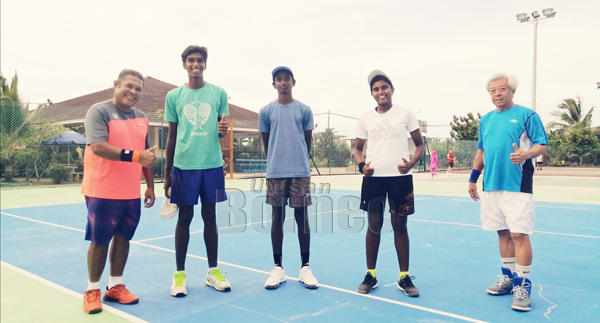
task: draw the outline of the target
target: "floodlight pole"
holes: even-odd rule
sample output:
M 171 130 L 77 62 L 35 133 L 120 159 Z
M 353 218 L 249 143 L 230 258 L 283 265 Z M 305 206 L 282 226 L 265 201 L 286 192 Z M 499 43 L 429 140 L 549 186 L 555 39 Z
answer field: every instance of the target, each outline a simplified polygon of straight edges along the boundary
M 536 82 L 537 76 L 537 30 L 539 21 L 554 17 L 556 13 L 551 8 L 543 10 L 544 18 L 535 10 L 532 14 L 533 21 L 529 21 L 529 17 L 525 14 L 521 14 L 517 15 L 517 19 L 521 22 L 529 22 L 533 23 L 534 27 L 533 52 L 533 58 L 532 81 L 532 109 L 536 112 L 536 90 L 537 86 Z
M 533 111 L 536 111 L 536 93 L 537 65 L 537 36 L 538 18 L 535 18 L 533 23 L 534 25 L 534 30 L 533 51 L 533 61 L 532 82 L 532 107 Z

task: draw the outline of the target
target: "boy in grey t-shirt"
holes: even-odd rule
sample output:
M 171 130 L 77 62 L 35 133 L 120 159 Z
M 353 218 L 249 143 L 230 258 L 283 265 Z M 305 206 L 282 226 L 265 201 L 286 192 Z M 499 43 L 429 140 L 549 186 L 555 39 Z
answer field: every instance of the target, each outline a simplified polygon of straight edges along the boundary
M 265 284 L 265 289 L 275 289 L 287 280 L 282 265 L 283 226 L 285 218 L 285 208 L 289 197 L 289 204 L 294 210 L 295 219 L 298 226 L 298 237 L 300 245 L 302 266 L 300 271 L 299 280 L 308 289 L 318 288 L 318 282 L 313 275 L 309 267 L 310 239 L 310 230 L 308 221 L 307 208 L 311 204 L 310 193 L 310 172 L 309 155 L 312 132 L 314 125 L 312 112 L 310 108 L 292 97 L 292 89 L 296 82 L 292 72 L 289 68 L 281 66 L 274 69 L 272 73 L 273 81 L 273 87 L 278 91 L 278 98 L 260 110 L 259 117 L 259 128 L 267 156 L 267 204 L 272 205 L 272 224 L 271 237 L 275 267 Z

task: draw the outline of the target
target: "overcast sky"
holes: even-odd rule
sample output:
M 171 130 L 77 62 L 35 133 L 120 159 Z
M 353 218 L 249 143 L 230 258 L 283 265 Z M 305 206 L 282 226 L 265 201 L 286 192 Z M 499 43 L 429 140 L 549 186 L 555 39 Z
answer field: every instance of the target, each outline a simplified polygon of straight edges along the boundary
M 18 71 L 21 98 L 37 105 L 50 99 L 55 103 L 108 88 L 123 67 L 135 69 L 148 76 L 180 86 L 188 80 L 179 55 L 188 44 L 204 45 L 210 50 L 204 79 L 225 88 L 232 103 L 255 112 L 277 97 L 269 74 L 274 67 L 285 64 L 293 70 L 297 81 L 293 96 L 312 108 L 319 132 L 327 126 L 327 111 L 356 118 L 375 105 L 365 77 L 374 69 L 381 69 L 389 75 L 396 89 L 393 102 L 411 109 L 430 125 L 428 136 L 433 137 L 449 137 L 452 115 L 463 116 L 470 112 L 484 114 L 494 108 L 485 89 L 487 77 L 502 71 L 518 76 L 519 84 L 515 97 L 516 103 L 531 107 L 533 34 L 533 25 L 516 21 L 516 14 L 551 8 L 557 12 L 556 17 L 546 20 L 538 29 L 537 110 L 545 124 L 555 119 L 549 115 L 563 99 L 578 96 L 583 97 L 585 112 L 595 105 L 600 110 L 600 90 L 595 86 L 600 77 L 600 0 L 547 1 L 527 0 L 498 2 L 475 0 L 436 1 L 376 0 L 229 1 L 79 0 L 1 0 L 1 71 L 9 79 Z M 332 115 L 330 124 L 339 134 L 354 136 L 356 120 Z M 600 111 L 596 111 L 594 125 L 600 125 Z

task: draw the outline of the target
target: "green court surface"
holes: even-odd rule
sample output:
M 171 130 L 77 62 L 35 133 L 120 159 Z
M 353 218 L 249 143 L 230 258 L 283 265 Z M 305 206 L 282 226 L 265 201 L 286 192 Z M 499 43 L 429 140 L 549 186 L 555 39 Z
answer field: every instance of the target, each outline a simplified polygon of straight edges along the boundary
M 104 304 L 104 311 L 95 315 L 85 314 L 82 309 L 82 298 L 81 294 L 67 290 L 55 284 L 39 278 L 35 278 L 19 270 L 2 263 L 1 272 L 1 310 L 0 319 L 1 323 L 18 322 L 131 322 L 142 322 L 136 318 L 129 320 L 116 314 L 114 309 L 109 309 Z M 131 316 L 118 310 L 117 312 L 126 317 Z

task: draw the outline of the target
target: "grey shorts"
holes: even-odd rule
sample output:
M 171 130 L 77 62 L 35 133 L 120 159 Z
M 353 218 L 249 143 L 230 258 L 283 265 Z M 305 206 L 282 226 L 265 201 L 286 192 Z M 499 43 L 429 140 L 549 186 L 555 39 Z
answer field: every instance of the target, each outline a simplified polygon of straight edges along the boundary
M 301 178 L 281 178 L 267 179 L 267 192 L 266 203 L 271 205 L 280 207 L 288 205 L 288 197 L 290 207 L 295 208 L 299 208 L 306 207 L 312 204 L 310 194 L 310 177 L 303 177 Z

